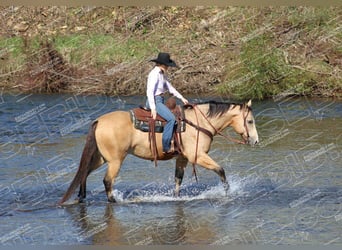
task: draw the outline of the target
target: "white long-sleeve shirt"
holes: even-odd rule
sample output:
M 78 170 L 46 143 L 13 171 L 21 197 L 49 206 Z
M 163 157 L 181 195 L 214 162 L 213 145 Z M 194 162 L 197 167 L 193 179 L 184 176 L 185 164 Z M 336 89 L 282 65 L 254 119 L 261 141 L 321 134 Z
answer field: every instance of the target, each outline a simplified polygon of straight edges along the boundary
M 184 98 L 183 97 L 171 84 L 161 69 L 157 66 L 151 70 L 151 71 L 148 76 L 147 85 L 147 96 L 150 108 L 155 109 L 156 108 L 155 103 L 155 96 L 162 94 L 168 91 L 173 95 L 180 99 Z

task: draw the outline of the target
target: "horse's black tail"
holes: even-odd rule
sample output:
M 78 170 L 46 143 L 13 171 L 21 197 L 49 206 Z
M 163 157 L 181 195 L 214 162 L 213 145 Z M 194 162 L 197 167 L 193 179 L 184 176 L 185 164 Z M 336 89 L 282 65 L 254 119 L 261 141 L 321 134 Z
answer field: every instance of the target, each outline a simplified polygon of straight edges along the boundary
M 88 133 L 85 146 L 84 147 L 79 166 L 78 170 L 68 189 L 62 198 L 58 203 L 58 204 L 62 204 L 69 199 L 75 190 L 79 185 L 84 185 L 85 189 L 85 185 L 86 179 L 92 170 L 92 164 L 93 164 L 99 161 L 100 153 L 99 155 L 97 145 L 96 143 L 95 132 L 97 125 L 97 121 L 95 121 L 91 126 Z

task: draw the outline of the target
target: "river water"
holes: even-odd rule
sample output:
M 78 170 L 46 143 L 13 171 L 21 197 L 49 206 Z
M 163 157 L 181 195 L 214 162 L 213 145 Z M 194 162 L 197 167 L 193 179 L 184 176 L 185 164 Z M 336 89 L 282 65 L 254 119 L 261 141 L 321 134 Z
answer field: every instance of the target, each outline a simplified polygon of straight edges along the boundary
M 87 186 L 87 203 L 59 207 L 55 205 L 64 193 L 76 171 L 90 121 L 102 114 L 119 109 L 128 110 L 145 102 L 143 97 L 121 97 L 58 95 L 0 94 L 0 122 L 1 126 L 0 151 L 0 245 L 36 244 L 57 245 L 72 245 L 95 244 L 107 245 L 204 244 L 220 245 L 233 244 L 342 244 L 342 159 L 341 155 L 342 127 L 342 103 L 334 100 L 284 97 L 252 104 L 261 143 L 255 147 L 234 144 L 219 137 L 214 138 L 210 155 L 224 167 L 231 188 L 226 197 L 218 176 L 212 172 L 197 166 L 198 184 L 192 174 L 191 165 L 186 169 L 180 198 L 173 198 L 175 160 L 159 162 L 157 169 L 152 162 L 130 156 L 126 158 L 114 187 L 117 204 L 107 204 L 102 180 L 106 167 L 102 167 L 89 176 Z M 189 100 L 198 101 L 198 97 Z M 233 133 L 228 128 L 226 133 Z

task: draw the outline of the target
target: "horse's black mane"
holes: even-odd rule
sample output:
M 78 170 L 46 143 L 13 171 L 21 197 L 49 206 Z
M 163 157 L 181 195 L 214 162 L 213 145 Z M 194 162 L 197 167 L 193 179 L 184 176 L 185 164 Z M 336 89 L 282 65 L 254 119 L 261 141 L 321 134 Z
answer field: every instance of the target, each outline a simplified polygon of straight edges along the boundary
M 195 103 L 193 104 L 200 105 L 209 104 L 209 108 L 207 114 L 208 117 L 212 117 L 219 116 L 227 112 L 230 108 L 234 108 L 235 106 L 239 106 L 241 110 L 243 106 L 243 104 L 239 103 L 221 102 L 220 102 L 212 100 L 208 101 Z

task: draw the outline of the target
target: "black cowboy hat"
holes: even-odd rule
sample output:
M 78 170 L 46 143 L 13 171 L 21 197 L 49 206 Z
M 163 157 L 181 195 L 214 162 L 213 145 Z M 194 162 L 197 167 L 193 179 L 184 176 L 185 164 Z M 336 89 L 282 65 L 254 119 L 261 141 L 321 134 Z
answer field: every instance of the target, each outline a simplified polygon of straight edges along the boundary
M 170 55 L 167 53 L 160 52 L 158 55 L 159 56 L 155 59 L 150 60 L 150 61 L 161 64 L 172 67 L 177 67 L 176 63 L 172 60 L 170 59 Z

